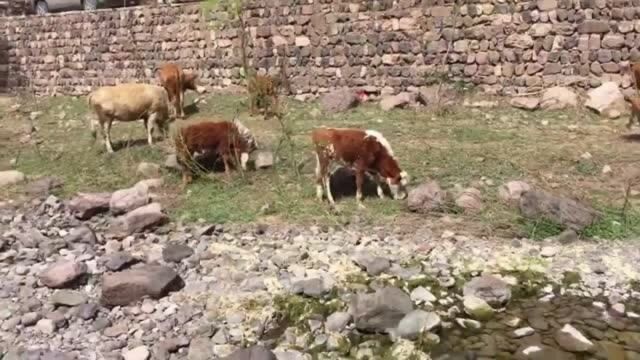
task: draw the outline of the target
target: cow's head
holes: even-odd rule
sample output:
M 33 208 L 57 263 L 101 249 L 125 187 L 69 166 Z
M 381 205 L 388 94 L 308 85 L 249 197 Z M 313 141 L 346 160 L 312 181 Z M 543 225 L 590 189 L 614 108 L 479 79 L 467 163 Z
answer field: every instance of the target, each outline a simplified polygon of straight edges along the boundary
M 197 91 L 197 86 L 196 82 L 198 77 L 197 73 L 193 72 L 184 72 L 183 81 L 183 90 L 190 90 Z
M 364 90 L 360 89 L 358 90 L 357 90 L 355 94 L 357 99 L 358 99 L 358 102 L 363 103 L 367 101 L 368 100 L 368 96 L 366 92 Z
M 404 171 L 400 171 L 400 173 L 393 177 L 387 177 L 386 179 L 394 199 L 399 200 L 405 199 L 407 196 L 407 192 L 406 187 L 409 181 L 409 175 Z
M 407 186 L 410 180 L 407 172 L 400 169 L 396 160 L 392 156 L 385 154 L 383 160 L 379 162 L 379 176 L 383 178 L 386 182 L 394 199 L 399 200 L 405 199 L 407 196 Z

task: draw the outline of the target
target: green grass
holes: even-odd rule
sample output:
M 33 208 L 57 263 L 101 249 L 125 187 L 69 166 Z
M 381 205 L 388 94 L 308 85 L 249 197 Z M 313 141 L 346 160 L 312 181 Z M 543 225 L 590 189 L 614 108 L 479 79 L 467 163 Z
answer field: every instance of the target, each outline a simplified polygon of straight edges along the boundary
M 277 120 L 248 116 L 245 96 L 214 94 L 198 103 L 198 111 L 189 117 L 195 121 L 214 117 L 231 119 L 236 113 L 257 137 L 261 146 L 275 151 L 277 158 L 275 168 L 240 174 L 236 172 L 232 183 L 226 183 L 221 173 L 198 178 L 184 191 L 179 190 L 180 174 L 163 169 L 166 186 L 161 193 L 172 217 L 221 223 L 263 221 L 341 225 L 356 222 L 360 224 L 406 226 L 411 229 L 428 223 L 434 230 L 446 229 L 482 235 L 526 236 L 540 238 L 556 235 L 560 229 L 544 222 L 522 221 L 516 211 L 497 201 L 498 186 L 509 180 L 521 179 L 562 194 L 578 196 L 605 209 L 621 209 L 623 201 L 624 179 L 619 175 L 633 166 L 640 153 L 638 144 L 621 140 L 619 134 L 622 124 L 605 123 L 587 111 L 524 112 L 503 105 L 496 108 L 472 108 L 456 105 L 443 112 L 428 108 L 382 111 L 373 103 L 342 114 L 323 115 L 317 103 L 302 103 L 292 100 L 287 101 L 286 127 L 293 135 L 293 143 L 281 142 L 283 130 Z M 169 141 L 160 141 L 150 148 L 146 143 L 143 126 L 139 123 L 115 123 L 112 130 L 112 140 L 123 143 L 114 154 L 106 154 L 100 141 L 94 142 L 89 134 L 85 98 L 55 97 L 32 100 L 20 98 L 20 112 L 0 107 L 3 123 L 0 128 L 0 169 L 9 168 L 12 159 L 17 163 L 15 167 L 32 178 L 54 175 L 64 180 L 64 185 L 57 195 L 68 197 L 79 191 L 111 191 L 131 185 L 140 179 L 136 174 L 136 167 L 142 161 L 162 164 L 171 145 Z M 462 221 L 442 223 L 437 215 L 425 216 L 408 213 L 403 202 L 373 197 L 365 198 L 366 210 L 358 210 L 352 197 L 338 200 L 340 213 L 333 212 L 326 203 L 315 200 L 314 164 L 309 137 L 310 129 L 323 125 L 330 126 L 371 128 L 381 131 L 390 141 L 403 169 L 410 173 L 413 186 L 428 179 L 437 180 L 443 188 L 453 191 L 454 187 L 476 187 L 482 191 L 484 210 L 471 216 L 452 208 L 448 215 Z M 626 223 L 613 210 L 599 223 L 585 230 L 584 237 L 629 238 L 640 235 L 640 215 L 637 197 L 632 199 Z M 34 120 L 36 130 L 30 142 L 22 141 L 31 111 L 43 112 Z M 0 198 L 19 196 L 20 187 L 0 191 Z M 606 163 L 613 168 L 613 176 L 603 176 L 599 171 Z M 588 151 L 596 160 L 580 161 L 580 155 Z M 187 106 L 194 96 L 188 96 Z

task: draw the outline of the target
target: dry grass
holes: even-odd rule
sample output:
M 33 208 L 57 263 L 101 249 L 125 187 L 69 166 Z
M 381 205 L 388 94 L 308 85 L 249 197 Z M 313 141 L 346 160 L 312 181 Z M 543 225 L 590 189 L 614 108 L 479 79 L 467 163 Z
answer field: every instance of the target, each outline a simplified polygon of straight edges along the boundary
M 385 223 L 403 227 L 409 232 L 426 223 L 435 228 L 445 228 L 485 235 L 530 235 L 533 228 L 539 235 L 554 231 L 550 226 L 521 221 L 516 213 L 498 202 L 496 196 L 498 186 L 508 180 L 522 179 L 550 190 L 570 195 L 591 203 L 609 214 L 603 222 L 589 230 L 588 235 L 615 238 L 632 237 L 640 233 L 640 222 L 636 213 L 638 195 L 633 191 L 626 225 L 618 214 L 624 203 L 625 176 L 635 168 L 640 151 L 639 137 L 624 138 L 626 118 L 613 121 L 604 120 L 586 111 L 576 110 L 561 112 L 525 112 L 506 106 L 492 108 L 452 107 L 445 115 L 436 116 L 433 109 L 423 108 L 382 112 L 373 104 L 336 116 L 322 116 L 316 104 L 302 104 L 290 100 L 286 122 L 294 134 L 292 147 L 280 142 L 281 128 L 277 121 L 248 116 L 245 98 L 235 95 L 214 95 L 203 99 L 189 121 L 221 116 L 231 119 L 238 109 L 243 109 L 239 119 L 255 133 L 261 145 L 276 151 L 278 157 L 277 166 L 272 169 L 247 173 L 232 184 L 223 183 L 221 174 L 197 179 L 185 193 L 178 193 L 179 174 L 167 171 L 166 201 L 174 217 L 215 222 L 234 221 L 291 221 L 308 223 L 339 224 L 354 222 L 377 224 Z M 17 159 L 17 168 L 32 177 L 55 175 L 65 180 L 61 196 L 68 196 L 77 191 L 104 191 L 130 185 L 137 180 L 133 175 L 139 161 L 164 162 L 169 142 L 162 142 L 150 148 L 146 143 L 142 124 L 114 124 L 111 137 L 122 144 L 113 156 L 106 154 L 101 143 L 92 143 L 87 128 L 87 111 L 84 100 L 61 97 L 23 103 L 20 112 L 10 111 L 7 106 L 0 108 L 3 120 L 0 130 L 0 166 L 6 168 L 11 159 Z M 308 135 L 312 127 L 321 125 L 365 127 L 380 130 L 391 142 L 403 168 L 409 171 L 415 184 L 432 178 L 448 189 L 473 186 L 482 191 L 486 209 L 475 215 L 453 214 L 424 217 L 407 213 L 402 203 L 388 199 L 366 198 L 367 210 L 357 211 L 354 199 L 346 198 L 340 202 L 341 214 L 332 213 L 326 203 L 316 202 L 313 178 L 313 163 Z M 44 111 L 34 122 L 37 129 L 29 143 L 20 143 L 30 111 Z M 613 168 L 610 175 L 601 174 L 605 164 Z M 15 191 L 5 191 L 0 196 L 15 196 Z M 299 176 L 293 164 L 301 164 Z M 592 158 L 584 159 L 580 156 L 588 152 Z

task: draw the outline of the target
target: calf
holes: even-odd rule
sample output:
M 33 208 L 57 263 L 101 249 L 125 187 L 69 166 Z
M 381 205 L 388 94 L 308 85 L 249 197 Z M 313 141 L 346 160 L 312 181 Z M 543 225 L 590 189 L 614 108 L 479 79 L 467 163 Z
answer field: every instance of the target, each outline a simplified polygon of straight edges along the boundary
M 626 126 L 627 129 L 631 129 L 632 126 L 634 122 L 634 119 L 640 126 L 640 96 L 629 96 L 625 95 L 624 98 L 626 101 L 630 103 L 631 107 L 631 111 L 630 118 Z
M 634 82 L 635 82 L 635 87 L 636 91 L 640 91 L 640 63 L 631 63 L 630 68 Z
M 110 135 L 112 121 L 118 121 L 125 122 L 143 119 L 149 145 L 153 145 L 152 132 L 157 125 L 164 135 L 168 130 L 169 120 L 168 95 L 164 88 L 149 84 L 129 83 L 102 87 L 89 94 L 87 98 L 89 106 L 96 113 L 97 119 L 91 119 L 91 135 L 96 138 L 96 129 L 99 124 L 107 152 L 114 153 Z
M 185 126 L 177 132 L 175 142 L 178 163 L 181 164 L 183 185 L 189 184 L 192 180 L 193 174 L 191 162 L 195 153 L 214 153 L 222 158 L 224 164 L 226 176 L 230 179 L 229 163 L 231 156 L 235 159 L 240 158 L 242 170 L 246 170 L 246 164 L 252 151 L 256 150 L 258 146 L 256 139 L 245 126 L 235 119 L 233 122 L 225 121 L 215 122 L 207 121 Z
M 408 179 L 407 173 L 401 170 L 395 158 L 389 143 L 379 132 L 372 130 L 366 130 L 347 128 L 317 128 L 312 131 L 311 137 L 315 148 L 316 161 L 316 195 L 321 200 L 323 195 L 323 187 L 326 188 L 328 201 L 333 205 L 335 204 L 330 187 L 329 166 L 335 161 L 351 167 L 355 170 L 356 180 L 356 198 L 359 207 L 363 207 L 362 202 L 362 189 L 365 173 L 375 174 L 375 178 L 378 184 L 377 188 L 378 196 L 383 199 L 384 194 L 380 184 L 386 180 L 394 199 L 403 199 L 407 197 L 406 186 Z
M 184 118 L 184 93 L 188 90 L 196 90 L 196 84 L 197 74 L 183 71 L 179 65 L 172 63 L 166 63 L 156 70 L 160 83 L 166 90 L 169 96 L 169 100 L 174 106 L 174 114 L 180 118 Z

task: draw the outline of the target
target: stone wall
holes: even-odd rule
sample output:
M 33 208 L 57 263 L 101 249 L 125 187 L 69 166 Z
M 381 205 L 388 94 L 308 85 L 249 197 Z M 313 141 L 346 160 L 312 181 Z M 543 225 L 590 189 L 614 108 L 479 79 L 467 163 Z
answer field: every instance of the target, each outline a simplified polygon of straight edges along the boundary
M 630 61 L 640 61 L 640 0 L 489 0 L 467 1 L 461 6 L 451 6 L 452 1 L 434 0 L 255 0 L 247 14 L 253 40 L 254 65 L 259 69 L 277 71 L 280 61 L 287 60 L 293 91 L 300 94 L 323 92 L 330 88 L 370 86 L 399 90 L 421 86 L 447 73 L 452 78 L 470 80 L 492 91 L 527 92 L 556 84 L 587 88 L 610 78 L 628 88 L 631 83 L 630 76 L 621 70 Z M 40 17 L 9 17 L 0 22 L 0 45 L 5 40 L 9 49 L 0 48 L 0 73 L 8 69 L 7 87 L 13 90 L 24 88 L 43 94 L 82 94 L 97 86 L 132 80 L 151 81 L 154 66 L 166 61 L 179 61 L 184 67 L 199 71 L 204 86 L 223 87 L 241 81 L 237 31 L 232 28 L 215 30 L 203 17 L 199 3 L 169 6 L 128 8 L 93 12 L 78 12 Z

